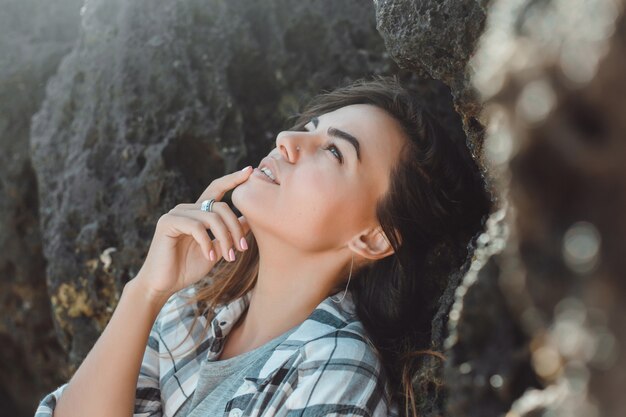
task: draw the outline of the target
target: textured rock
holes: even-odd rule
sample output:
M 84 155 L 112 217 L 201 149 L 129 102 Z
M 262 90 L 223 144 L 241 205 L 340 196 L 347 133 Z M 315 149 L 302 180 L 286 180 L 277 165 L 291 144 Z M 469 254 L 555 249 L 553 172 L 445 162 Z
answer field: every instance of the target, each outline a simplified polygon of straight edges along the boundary
M 482 124 L 478 119 L 481 108 L 476 91 L 470 82 L 470 73 L 467 64 L 475 49 L 478 39 L 483 32 L 488 0 L 375 0 L 377 21 L 377 27 L 384 39 L 387 49 L 397 63 L 402 67 L 418 74 L 440 80 L 450 87 L 456 108 L 461 115 L 470 148 L 477 159 L 482 155 L 481 148 L 484 134 Z
M 529 339 L 514 313 L 510 309 L 498 280 L 503 268 L 503 253 L 510 249 L 507 245 L 510 232 L 505 206 L 488 218 L 486 231 L 479 237 L 472 261 L 455 292 L 456 300 L 449 313 L 449 335 L 444 344 L 448 358 L 444 371 L 445 409 L 440 413 L 451 416 L 500 416 L 505 414 L 514 402 L 527 388 L 540 386 L 530 365 L 528 347 Z
M 502 210 L 492 218 L 493 231 L 484 235 L 482 247 L 457 293 L 457 300 L 450 314 L 450 336 L 446 343 L 452 356 L 445 375 L 448 386 L 447 412 L 455 417 L 474 416 L 626 416 L 626 402 L 620 388 L 626 380 L 626 333 L 622 320 L 626 317 L 623 249 L 626 244 L 626 144 L 624 140 L 626 103 L 626 5 L 625 1 L 519 1 L 495 1 L 490 10 L 487 31 L 471 64 L 476 69 L 475 84 L 487 102 L 485 116 L 490 122 L 484 150 L 501 193 Z
M 38 199 L 35 175 L 28 151 L 30 116 L 37 111 L 43 99 L 47 79 L 54 74 L 60 60 L 70 49 L 78 33 L 80 0 L 0 0 L 0 150 L 0 255 L 0 415 L 21 416 L 32 415 L 32 406 L 49 387 L 60 383 L 62 379 L 57 371 L 64 366 L 62 350 L 57 341 L 52 322 L 50 304 L 46 289 L 45 268 L 38 216 Z

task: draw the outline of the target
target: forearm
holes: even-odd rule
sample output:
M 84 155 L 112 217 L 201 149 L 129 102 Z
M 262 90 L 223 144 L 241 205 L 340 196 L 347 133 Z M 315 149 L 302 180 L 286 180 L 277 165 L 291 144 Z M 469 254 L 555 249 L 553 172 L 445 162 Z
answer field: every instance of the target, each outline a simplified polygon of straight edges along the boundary
M 137 381 L 149 334 L 158 314 L 166 300 L 154 300 L 145 293 L 136 277 L 124 286 L 120 300 L 108 324 L 89 353 L 71 379 L 56 407 L 54 413 L 54 417 L 101 417 L 131 417 L 133 413 Z

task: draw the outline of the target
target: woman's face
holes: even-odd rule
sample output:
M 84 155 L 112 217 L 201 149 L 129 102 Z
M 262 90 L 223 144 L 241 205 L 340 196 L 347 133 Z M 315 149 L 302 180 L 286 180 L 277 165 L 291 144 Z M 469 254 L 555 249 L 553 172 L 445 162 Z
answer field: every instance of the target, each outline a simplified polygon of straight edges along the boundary
M 388 189 L 391 169 L 397 163 L 405 137 L 398 122 L 383 110 L 373 105 L 359 104 L 347 106 L 319 116 L 305 124 L 305 131 L 284 131 L 279 133 L 276 139 L 276 147 L 261 161 L 260 166 L 269 166 L 279 185 L 269 181 L 257 167 L 246 182 L 233 189 L 232 202 L 246 218 L 255 237 L 269 233 L 281 241 L 305 251 L 323 251 L 344 246 L 346 242 L 364 229 L 378 226 L 375 216 L 375 203 Z

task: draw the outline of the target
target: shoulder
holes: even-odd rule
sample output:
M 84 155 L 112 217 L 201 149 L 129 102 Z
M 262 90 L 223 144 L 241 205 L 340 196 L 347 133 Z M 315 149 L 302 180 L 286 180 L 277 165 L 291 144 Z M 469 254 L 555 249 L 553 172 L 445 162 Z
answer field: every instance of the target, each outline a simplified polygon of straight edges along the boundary
M 394 415 L 388 388 L 388 384 L 381 357 L 365 331 L 360 322 L 353 322 L 342 328 L 338 329 L 306 343 L 300 347 L 300 359 L 297 366 L 297 389 L 291 401 L 290 407 L 311 410 L 320 410 L 322 416 L 334 413 L 341 415 L 347 411 L 358 415 L 379 416 Z
M 343 361 L 347 367 L 352 366 L 359 366 L 365 368 L 373 378 L 379 377 L 382 367 L 381 359 L 374 345 L 367 334 L 359 323 L 355 322 L 345 327 L 334 330 L 307 342 L 301 347 L 300 351 L 302 358 L 301 367 L 313 366 L 321 362 L 338 361 Z
M 345 306 L 332 304 L 327 299 L 321 303 L 294 335 L 303 343 L 299 347 L 297 365 L 299 376 L 304 378 L 311 374 L 317 374 L 325 372 L 363 384 L 369 381 L 376 383 L 385 379 L 382 359 L 369 334 L 357 315 L 349 298 Z

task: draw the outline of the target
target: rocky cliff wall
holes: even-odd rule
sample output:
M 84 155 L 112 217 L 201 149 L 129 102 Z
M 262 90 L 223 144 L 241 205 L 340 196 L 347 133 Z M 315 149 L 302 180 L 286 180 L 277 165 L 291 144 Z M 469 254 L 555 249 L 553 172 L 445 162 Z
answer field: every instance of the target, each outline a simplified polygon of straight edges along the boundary
M 46 285 L 46 263 L 42 249 L 42 236 L 39 224 L 39 204 L 36 175 L 29 153 L 30 116 L 38 110 L 45 97 L 45 85 L 48 78 L 55 74 L 60 61 L 71 49 L 78 35 L 80 0 L 0 0 L 0 7 L 0 376 L 0 415 L 9 416 L 28 415 L 42 392 L 58 382 L 57 371 L 65 366 L 65 354 L 58 341 L 50 311 L 50 303 Z

